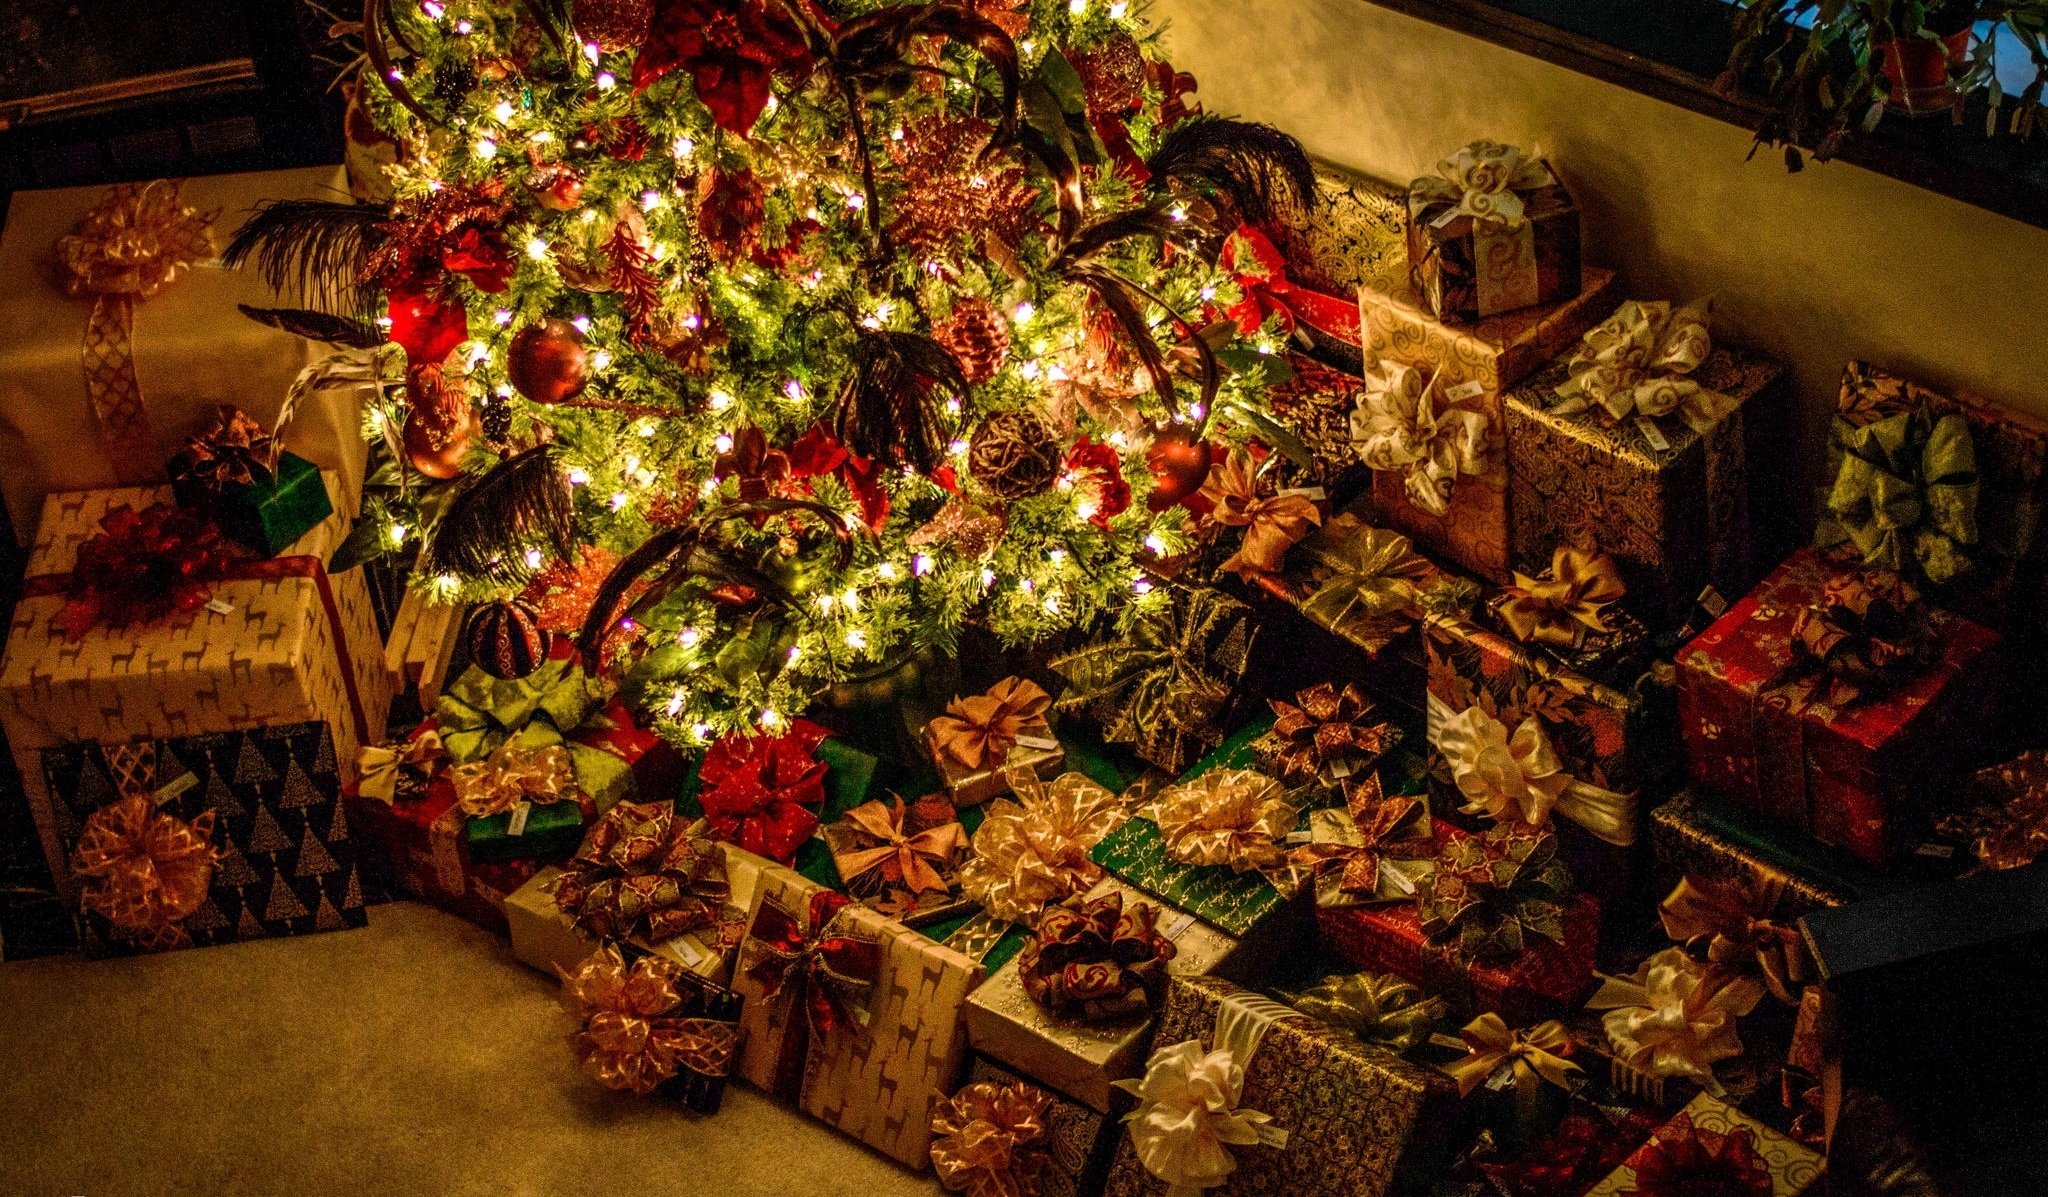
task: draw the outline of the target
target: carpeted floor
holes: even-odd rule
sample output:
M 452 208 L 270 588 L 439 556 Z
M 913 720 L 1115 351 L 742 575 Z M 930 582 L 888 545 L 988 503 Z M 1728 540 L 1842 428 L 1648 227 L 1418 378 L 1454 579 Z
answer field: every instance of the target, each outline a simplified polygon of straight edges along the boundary
M 548 980 L 518 964 L 495 937 L 423 905 L 396 903 L 374 908 L 368 929 L 112 961 L 59 958 L 0 965 L 0 1192 L 13 1197 L 190 1193 L 327 1195 L 673 1194 L 682 1197 L 932 1197 L 937 1184 L 736 1084 L 713 1120 L 601 1089 L 579 1074 L 561 1038 L 568 1028 Z

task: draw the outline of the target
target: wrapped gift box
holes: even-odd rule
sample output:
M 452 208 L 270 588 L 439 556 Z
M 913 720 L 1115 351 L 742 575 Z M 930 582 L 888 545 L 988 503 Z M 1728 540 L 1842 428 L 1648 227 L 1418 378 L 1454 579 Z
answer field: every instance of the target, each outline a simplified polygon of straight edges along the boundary
M 925 749 L 955 805 L 961 807 L 981 805 L 1013 791 L 1006 775 L 1010 769 L 1023 768 L 1048 782 L 1066 771 L 1065 749 L 1051 736 L 1031 737 L 1031 744 L 1017 743 L 1001 763 L 978 769 L 969 769 L 939 749 L 935 736 L 928 723 L 922 738 Z
M 1813 910 L 1840 905 L 1862 895 L 1886 891 L 1892 883 L 1864 862 L 1712 794 L 1686 789 L 1653 810 L 1648 819 L 1658 890 L 1666 893 L 1685 876 L 1755 887 L 1764 883 L 1779 886 L 1779 915 L 1789 919 Z
M 1615 560 L 1629 589 L 1628 606 L 1660 629 L 1681 625 L 1705 587 L 1712 585 L 1724 596 L 1744 594 L 1755 580 L 1751 563 L 1742 408 L 1764 394 L 1779 395 L 1787 376 L 1781 363 L 1721 346 L 1687 377 L 1741 405 L 1702 433 L 1675 415 L 1614 421 L 1597 404 L 1584 411 L 1560 415 L 1558 386 L 1569 379 L 1568 352 L 1513 389 L 1505 399 L 1512 565 L 1533 576 L 1549 567 L 1553 550 L 1563 544 L 1604 552 Z
M 1678 658 L 1680 719 L 1694 779 L 1703 786 L 1875 863 L 1883 864 L 1920 840 L 1932 800 L 1959 787 L 1968 757 L 1992 722 L 1998 688 L 1995 654 L 2000 635 L 1981 624 L 1930 607 L 1925 610 L 1939 650 L 1931 664 L 1898 684 L 1845 707 L 1832 704 L 1825 681 L 1799 669 L 1791 638 L 1793 621 L 1840 571 L 1812 550 L 1800 550 L 1681 651 Z
M 1583 290 L 1574 298 L 1458 326 L 1441 323 L 1406 290 L 1359 287 L 1366 360 L 1413 367 L 1435 377 L 1443 394 L 1455 397 L 1455 406 L 1483 414 L 1497 458 L 1482 472 L 1457 478 L 1447 510 L 1441 517 L 1418 507 L 1407 496 L 1401 471 L 1377 471 L 1372 490 L 1383 521 L 1459 566 L 1498 582 L 1507 578 L 1511 561 L 1509 491 L 1505 454 L 1499 452 L 1507 432 L 1504 403 L 1507 390 L 1573 344 L 1614 309 L 1617 297 L 1614 272 L 1587 268 Z
M 94 300 L 67 296 L 56 266 L 55 244 L 109 194 L 104 186 L 15 193 L 0 240 L 0 276 L 16 281 L 0 297 L 0 325 L 11 332 L 0 352 L 0 447 L 10 467 L 0 474 L 0 488 L 17 537 L 32 535 L 46 494 L 159 480 L 178 443 L 224 403 L 237 405 L 271 428 L 295 378 L 323 349 L 239 315 L 236 305 L 293 306 L 300 299 L 273 294 L 253 268 L 226 270 L 212 254 L 195 262 L 134 309 L 130 352 L 149 427 L 148 442 L 110 456 L 85 390 L 82 345 Z M 287 446 L 338 477 L 334 504 L 351 515 L 357 510 L 366 455 L 358 390 L 328 389 L 307 395 L 282 433 Z M 345 194 L 345 179 L 335 166 L 189 179 L 182 184 L 182 203 L 212 216 L 216 245 L 223 244 L 259 201 L 284 198 L 334 198 Z
M 453 789 L 443 774 L 412 797 L 403 793 L 389 804 L 351 791 L 346 806 L 359 834 L 372 845 L 365 854 L 371 875 L 387 890 L 412 895 L 501 936 L 509 935 L 505 901 L 546 866 L 544 861 L 528 858 L 489 862 L 475 860 L 465 849 L 464 832 L 468 820 L 457 807 Z
M 505 899 L 503 907 L 514 956 L 522 962 L 552 977 L 574 969 L 601 945 L 576 930 L 573 919 L 556 904 L 556 891 L 564 873 L 560 867 L 547 865 Z M 732 961 L 758 875 L 744 854 L 730 862 L 726 875 L 731 891 L 721 925 L 656 943 L 633 941 L 626 949 L 665 956 L 705 979 L 723 985 L 730 983 Z
M 94 813 L 131 794 L 157 794 L 156 810 L 190 824 L 207 811 L 214 816 L 210 841 L 217 856 L 206 899 L 160 946 L 200 946 L 364 926 L 367 916 L 354 836 L 340 798 L 340 782 L 333 733 L 325 723 L 312 722 L 121 744 L 73 743 L 42 750 L 40 769 L 60 844 L 68 857 Z M 80 920 L 83 948 L 94 955 L 134 951 L 136 942 L 93 912 Z
M 266 556 L 276 554 L 332 512 L 334 508 L 318 467 L 298 454 L 280 453 L 272 478 L 223 488 L 216 493 L 184 472 L 175 458 L 170 467 L 173 493 L 180 505 L 206 511 L 216 518 L 225 536 Z
M 987 1083 L 1000 1085 L 1029 1084 L 1047 1093 L 1050 1098 L 1043 1117 L 1044 1131 L 1035 1145 L 1051 1159 L 1049 1167 L 1038 1173 L 1031 1197 L 1085 1197 L 1100 1192 L 1121 1125 L 1106 1114 L 977 1054 L 971 1063 L 968 1084 Z
M 399 605 L 385 647 L 385 665 L 392 678 L 393 694 L 413 694 L 422 713 L 431 711 L 448 681 L 465 609 L 458 605 L 431 603 L 422 598 L 419 592 L 407 589 Z
M 1110 1113 L 1115 1092 L 1112 1082 L 1137 1075 L 1142 1069 L 1154 1019 L 1146 1015 L 1096 1024 L 1059 1017 L 1034 1002 L 1024 988 L 1013 957 L 968 997 L 965 1013 L 968 1038 L 974 1050 L 1005 1064 L 1033 1080 L 1070 1095 L 1095 1110 Z M 1156 930 L 1174 943 L 1176 954 L 1168 964 L 1169 975 L 1201 975 L 1210 972 L 1238 950 L 1239 941 L 1182 911 L 1162 908 Z M 1127 904 L 1153 899 L 1112 879 L 1106 879 L 1087 894 L 1092 899 L 1119 891 Z
M 1237 1108 L 1268 1114 L 1270 1131 L 1257 1144 L 1224 1146 L 1236 1163 L 1223 1184 L 1207 1190 L 1225 1197 L 1297 1195 L 1372 1197 L 1414 1189 L 1449 1160 L 1458 1121 L 1456 1088 L 1448 1077 L 1213 976 L 1173 979 L 1152 1056 L 1192 1040 L 1201 1052 L 1228 1050 L 1244 1072 Z M 1110 1197 L 1158 1197 L 1169 1192 L 1169 1184 L 1146 1168 L 1128 1129 L 1117 1147 L 1105 1192 Z
M 69 895 L 69 871 L 39 759 L 43 749 L 79 742 L 114 744 L 320 721 L 329 727 L 343 783 L 355 779 L 357 748 L 382 736 L 391 695 L 369 597 L 360 574 L 327 575 L 322 563 L 348 530 L 345 517 L 335 512 L 274 560 L 253 562 L 212 587 L 213 603 L 186 619 L 113 629 L 96 626 L 74 641 L 57 624 L 66 603 L 60 589 L 83 544 L 100 531 L 103 516 L 124 505 L 140 510 L 171 499 L 168 486 L 52 494 L 27 565 L 26 595 L 16 607 L 0 672 L 0 712 L 56 882 Z M 38 579 L 50 579 L 55 593 L 38 593 Z
M 1570 193 L 1554 177 L 1550 183 L 1519 193 L 1525 208 L 1524 222 L 1512 230 L 1451 211 L 1436 213 L 1427 197 L 1410 189 L 1406 241 L 1411 284 L 1441 321 L 1464 324 L 1542 304 L 1567 300 L 1580 292 L 1582 274 L 1579 213 Z
M 1751 1191 L 1737 1188 L 1726 1172 L 1692 1174 L 1682 1164 L 1695 1155 L 1684 1146 L 1711 1147 L 1709 1154 L 1719 1163 L 1742 1165 L 1747 1175 L 1759 1170 L 1769 1177 L 1769 1197 L 1798 1197 L 1820 1191 L 1824 1163 L 1820 1154 L 1788 1138 L 1711 1095 L 1701 1093 L 1618 1168 L 1589 1191 L 1586 1197 L 1624 1197 L 1629 1194 Z M 1746 1140 L 1746 1144 L 1723 1142 L 1730 1135 Z M 1653 1176 L 1670 1187 L 1661 1189 L 1652 1183 Z
M 1300 228 L 1288 228 L 1282 244 L 1290 276 L 1307 286 L 1333 294 L 1351 294 L 1358 286 L 1405 287 L 1408 267 L 1406 252 L 1407 199 L 1403 188 L 1327 163 L 1316 163 L 1318 199 Z
M 746 1082 L 790 1102 L 803 1112 L 913 1168 L 927 1167 L 932 1115 L 936 1101 L 955 1090 L 965 1065 L 964 1003 L 984 974 L 977 962 L 871 910 L 847 904 L 824 929 L 809 926 L 812 901 L 824 888 L 783 866 L 758 858 L 747 862 L 759 871 L 747 939 L 742 939 L 732 987 L 744 998 L 743 1043 L 736 1071 Z M 764 913 L 772 908 L 798 923 L 807 938 L 825 930 L 871 945 L 876 970 L 871 987 L 853 1004 L 864 1005 L 865 1026 L 835 1025 L 814 1035 L 805 1015 L 803 967 L 796 967 L 775 997 L 762 977 Z M 728 845 L 727 860 L 746 854 Z

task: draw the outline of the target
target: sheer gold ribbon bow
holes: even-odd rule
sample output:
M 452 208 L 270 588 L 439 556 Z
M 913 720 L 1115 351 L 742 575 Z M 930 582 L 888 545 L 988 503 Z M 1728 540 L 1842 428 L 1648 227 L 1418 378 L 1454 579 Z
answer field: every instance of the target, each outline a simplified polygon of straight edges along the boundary
M 1211 519 L 1218 525 L 1244 528 L 1239 548 L 1218 568 L 1244 577 L 1277 572 L 1288 550 L 1322 522 L 1322 514 L 1308 496 L 1295 490 L 1262 497 L 1248 453 L 1241 449 L 1233 450 L 1225 461 L 1212 470 L 1200 492 L 1212 502 Z
M 1310 813 L 1309 843 L 1295 847 L 1289 855 L 1292 865 L 1314 877 L 1316 904 L 1331 907 L 1410 899 L 1434 868 L 1435 845 L 1426 803 L 1412 796 L 1385 796 L 1378 774 L 1371 774 L 1362 782 L 1346 785 L 1346 807 L 1318 809 Z
M 1183 864 L 1230 867 L 1234 872 L 1286 873 L 1287 854 L 1284 841 L 1300 816 L 1278 781 L 1254 771 L 1220 769 L 1165 788 L 1137 812 L 1157 824 L 1165 840 L 1167 857 Z
M 1753 970 L 1776 999 L 1791 1006 L 1800 1002 L 1795 989 L 1814 978 L 1814 965 L 1797 927 L 1770 919 L 1782 892 L 1782 880 L 1715 882 L 1687 876 L 1659 903 L 1659 918 L 1669 938 L 1704 957 L 1707 962 L 1725 974 L 1742 974 Z
M 80 910 L 103 917 L 117 934 L 154 951 L 188 942 L 181 924 L 206 902 L 217 859 L 210 841 L 216 813 L 207 809 L 189 823 L 157 808 L 151 794 L 135 794 L 98 809 L 89 816 L 69 861 L 73 874 L 81 881 Z
M 1538 154 L 1526 154 L 1520 148 L 1483 139 L 1468 144 L 1437 164 L 1437 175 L 1418 177 L 1410 185 L 1410 205 L 1447 206 L 1448 215 L 1470 217 L 1475 221 L 1512 230 L 1523 226 L 1526 208 L 1520 193 L 1553 184 L 1557 179 Z M 1446 219 L 1441 214 L 1431 219 Z
M 1302 601 L 1301 610 L 1308 618 L 1374 655 L 1415 621 L 1419 585 L 1433 573 L 1433 567 L 1415 551 L 1408 538 L 1393 530 L 1369 526 L 1348 512 L 1333 517 L 1317 534 L 1304 540 L 1299 556 L 1308 558 L 1315 589 Z
M 1533 577 L 1517 570 L 1496 609 L 1499 619 L 1516 639 L 1571 648 L 1579 645 L 1588 631 L 1605 634 L 1611 631 L 1605 616 L 1606 608 L 1626 595 L 1626 588 L 1611 557 L 1570 546 L 1558 546 L 1553 553 L 1552 565 L 1546 577 Z
M 995 684 L 985 694 L 953 699 L 945 714 L 933 719 L 930 727 L 939 751 L 969 771 L 978 771 L 1001 764 L 1020 737 L 1050 739 L 1052 734 L 1046 716 L 1052 699 L 1041 687 L 1021 677 L 1009 677 Z
M 913 892 L 943 891 L 949 888 L 944 872 L 967 846 L 966 834 L 957 821 L 911 833 L 905 831 L 905 807 L 900 798 L 889 804 L 875 799 L 849 810 L 844 817 L 853 834 L 831 845 L 833 859 L 844 882 L 850 884 L 861 875 L 893 864 L 891 871 Z
M 1525 717 L 1512 732 L 1498 719 L 1477 705 L 1454 714 L 1433 694 L 1427 702 L 1431 742 L 1444 757 L 1458 790 L 1468 799 L 1461 811 L 1542 826 L 1553 813 L 1579 824 L 1600 839 L 1623 847 L 1633 843 L 1636 835 L 1635 797 L 1594 786 L 1570 777 L 1537 717 Z
M 1709 327 L 1710 303 L 1703 300 L 1674 308 L 1668 301 L 1640 302 L 1625 301 L 1611 318 L 1584 335 L 1582 345 L 1569 364 L 1570 378 L 1557 389 L 1566 400 L 1554 410 L 1567 415 L 1597 407 L 1617 422 L 1635 415 L 1659 417 L 1676 412 L 1689 427 L 1704 433 L 1738 406 L 1732 397 L 1708 389 L 1688 376 L 1706 361 L 1712 349 Z
M 1714 1063 L 1739 1056 L 1743 1049 L 1737 1034 L 1737 1019 L 1750 1013 L 1763 998 L 1763 985 L 1751 978 L 1721 973 L 1692 959 L 1681 948 L 1671 947 L 1651 956 L 1632 977 L 1605 977 L 1586 1008 L 1606 1011 L 1602 1022 L 1611 1045 L 1624 1065 L 1654 1077 L 1685 1077 L 1716 1096 L 1723 1092 L 1714 1072 Z
M 960 868 L 961 891 L 998 919 L 1033 924 L 1046 906 L 1091 888 L 1103 872 L 1089 857 L 1089 851 L 1125 822 L 1130 812 L 1129 803 L 1083 774 L 1070 771 L 1048 784 L 1025 769 L 1011 770 L 1015 797 L 990 804 L 972 840 L 973 853 Z
M 1572 1040 L 1561 1022 L 1548 1020 L 1526 1029 L 1510 1029 L 1500 1015 L 1488 1011 L 1462 1028 L 1456 1038 L 1438 1035 L 1432 1040 L 1447 1046 L 1463 1046 L 1466 1056 L 1439 1066 L 1457 1082 L 1462 1097 L 1482 1086 L 1497 1088 L 1512 1086 L 1518 1096 L 1534 1093 L 1543 1083 L 1570 1089 L 1573 1074 L 1581 1071 L 1578 1065 L 1564 1058 L 1572 1049 Z
M 472 818 L 483 818 L 508 811 L 521 801 L 543 804 L 576 799 L 580 793 L 568 751 L 559 744 L 523 748 L 509 743 L 496 748 L 486 759 L 455 766 L 449 773 L 461 812 Z
M 1407 498 L 1423 511 L 1439 517 L 1447 513 L 1457 477 L 1488 473 L 1493 455 L 1493 433 L 1485 413 L 1455 406 L 1442 393 L 1439 373 L 1426 377 L 1419 369 L 1402 365 L 1382 364 L 1368 371 L 1351 418 L 1351 436 L 1361 460 L 1374 471 L 1401 471 Z
M 1224 1185 L 1238 1165 L 1230 1147 L 1265 1146 L 1284 1149 L 1288 1135 L 1268 1113 L 1241 1107 L 1246 1073 L 1267 1030 L 1281 1019 L 1301 1019 L 1301 1013 L 1253 993 L 1232 993 L 1220 1001 L 1213 1038 L 1215 1050 L 1206 1052 L 1199 1040 L 1190 1039 L 1156 1050 L 1142 1079 L 1115 1081 L 1116 1086 L 1137 1096 L 1138 1106 L 1123 1118 L 1140 1163 L 1153 1176 L 1167 1182 L 1167 1197 L 1198 1197 L 1203 1190 Z
M 1045 1142 L 1048 1129 L 1045 1115 L 1051 1095 L 1031 1085 L 982 1082 L 968 1085 L 938 1104 L 932 1115 L 930 1157 L 942 1187 L 972 1197 L 1038 1197 L 1041 1176 L 1054 1164 Z
M 582 1022 L 569 1041 L 585 1073 L 604 1086 L 646 1096 L 683 1069 L 709 1076 L 729 1075 L 738 1040 L 738 1025 L 711 1019 L 670 1015 L 683 1002 L 676 985 L 682 967 L 662 956 L 645 956 L 628 967 L 616 947 L 608 944 L 571 971 L 562 973 L 564 1001 Z
M 397 783 L 406 768 L 427 770 L 435 760 L 445 753 L 438 729 L 430 727 L 398 745 L 366 745 L 358 750 L 359 783 L 358 792 L 363 796 L 389 804 L 395 802 Z
M 154 297 L 191 263 L 212 257 L 217 250 L 210 216 L 182 203 L 180 183 L 161 180 L 143 184 L 118 184 L 54 246 L 66 294 L 94 301 L 84 331 L 81 353 L 87 395 L 99 427 L 102 445 L 124 484 L 145 480 L 156 457 L 149 421 L 134 368 L 132 338 L 135 305 Z
M 1363 973 L 1333 975 L 1291 998 L 1291 1004 L 1301 1011 L 1350 1034 L 1364 1042 L 1382 1045 L 1402 1055 L 1420 1046 L 1449 1014 L 1450 1004 L 1440 996 L 1425 996 L 1419 988 L 1392 974 Z

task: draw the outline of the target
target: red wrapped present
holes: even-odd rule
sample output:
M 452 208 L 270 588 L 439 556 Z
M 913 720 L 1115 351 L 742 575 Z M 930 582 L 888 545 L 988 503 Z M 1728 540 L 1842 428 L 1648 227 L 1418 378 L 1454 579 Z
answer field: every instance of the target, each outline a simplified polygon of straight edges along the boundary
M 1679 653 L 1679 718 L 1695 780 L 1741 804 L 1875 863 L 1887 862 L 1925 832 L 1931 796 L 1958 788 L 1968 752 L 1994 714 L 1996 690 L 1991 654 L 2002 638 L 1984 625 L 1917 603 L 1885 622 L 1880 613 L 1913 597 L 1908 593 L 1872 601 L 1869 588 L 1906 587 L 1890 574 L 1865 574 L 1829 563 L 1812 550 L 1800 550 Z

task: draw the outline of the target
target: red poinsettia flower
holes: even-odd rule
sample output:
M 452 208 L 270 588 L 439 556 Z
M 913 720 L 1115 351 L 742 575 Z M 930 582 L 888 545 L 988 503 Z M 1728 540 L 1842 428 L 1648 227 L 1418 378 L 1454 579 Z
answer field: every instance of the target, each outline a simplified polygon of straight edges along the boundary
M 730 735 L 717 740 L 707 751 L 699 771 L 702 785 L 699 797 L 711 837 L 788 865 L 800 846 L 816 832 L 819 822 L 816 810 L 824 804 L 826 765 L 812 755 L 828 734 L 820 725 L 797 719 L 785 735 Z
M 804 478 L 831 475 L 839 478 L 860 505 L 863 519 L 871 529 L 879 531 L 886 521 L 890 510 L 890 497 L 881 484 L 882 463 L 853 454 L 820 422 L 790 446 L 788 453 L 792 477 Z
M 636 60 L 633 83 L 636 95 L 675 69 L 689 70 L 697 97 L 708 107 L 717 126 L 744 138 L 768 103 L 772 78 L 777 73 L 799 77 L 811 70 L 812 56 L 802 32 L 777 0 L 658 0 L 648 40 Z
M 458 300 L 440 294 L 430 286 L 415 282 L 392 290 L 389 296 L 390 339 L 405 350 L 409 364 L 416 367 L 441 363 L 468 335 L 467 310 Z
M 515 269 L 514 259 L 502 231 L 493 227 L 470 225 L 461 229 L 441 252 L 440 262 L 448 270 L 462 275 L 480 290 L 490 294 L 506 291 Z
M 1121 457 L 1112 445 L 1095 442 L 1084 435 L 1069 449 L 1063 464 L 1063 470 L 1082 484 L 1091 486 L 1096 490 L 1095 511 L 1090 517 L 1091 522 L 1106 530 L 1111 519 L 1129 509 L 1132 497 L 1130 485 L 1123 475 Z

